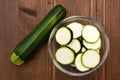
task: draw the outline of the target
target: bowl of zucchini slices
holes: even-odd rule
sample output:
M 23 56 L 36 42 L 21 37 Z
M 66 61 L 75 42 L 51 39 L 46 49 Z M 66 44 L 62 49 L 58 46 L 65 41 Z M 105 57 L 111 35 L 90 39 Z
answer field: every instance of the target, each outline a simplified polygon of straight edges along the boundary
M 84 76 L 89 74 L 97 70 L 102 66 L 106 59 L 108 55 L 109 49 L 109 40 L 107 35 L 103 27 L 95 20 L 85 16 L 72 16 L 67 18 L 66 18 L 57 24 L 52 31 L 49 38 L 48 44 L 49 54 L 52 61 L 59 70 L 69 75 L 74 76 Z

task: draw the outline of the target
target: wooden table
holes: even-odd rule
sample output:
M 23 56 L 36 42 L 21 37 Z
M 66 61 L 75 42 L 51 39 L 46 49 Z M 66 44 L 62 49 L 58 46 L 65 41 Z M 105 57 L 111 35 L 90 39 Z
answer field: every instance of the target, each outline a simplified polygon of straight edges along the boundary
M 120 0 L 0 0 L 0 80 L 120 80 Z M 11 54 L 13 51 L 16 45 L 37 25 L 50 10 L 52 7 L 56 5 L 57 4 L 62 4 L 67 10 L 67 15 L 66 17 L 73 15 L 81 15 L 88 16 L 95 19 L 101 23 L 104 27 L 109 37 L 111 46 L 109 55 L 104 65 L 97 71 L 87 76 L 81 77 L 72 77 L 65 74 L 58 70 L 52 63 L 49 58 L 47 47 L 47 42 L 44 43 L 37 51 L 32 59 L 31 59 L 25 64 L 19 67 L 15 66 L 16 65 L 11 64 L 10 59 Z

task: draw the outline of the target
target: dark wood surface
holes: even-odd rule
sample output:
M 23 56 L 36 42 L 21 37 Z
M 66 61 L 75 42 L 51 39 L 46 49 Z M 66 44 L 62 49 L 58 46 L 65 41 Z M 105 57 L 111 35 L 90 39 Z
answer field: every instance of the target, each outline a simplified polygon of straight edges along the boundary
M 120 80 L 120 0 L 0 0 L 0 80 Z M 43 44 L 43 46 L 39 48 L 32 59 L 22 66 L 18 67 L 14 65 L 10 62 L 10 57 L 15 47 L 19 42 L 21 40 L 37 25 L 50 10 L 52 7 L 56 5 L 57 4 L 62 4 L 67 10 L 67 15 L 66 17 L 73 15 L 80 15 L 89 16 L 99 21 L 104 27 L 109 37 L 111 46 L 109 55 L 104 65 L 97 71 L 87 76 L 81 77 L 72 77 L 65 74 L 58 70 L 52 63 L 49 58 L 47 47 L 47 42 Z

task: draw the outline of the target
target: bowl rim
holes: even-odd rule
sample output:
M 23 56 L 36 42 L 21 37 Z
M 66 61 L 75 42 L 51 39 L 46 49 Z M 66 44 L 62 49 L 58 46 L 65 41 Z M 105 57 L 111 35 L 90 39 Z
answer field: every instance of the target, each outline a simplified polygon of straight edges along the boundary
M 89 74 L 99 69 L 104 63 L 107 58 L 109 53 L 110 45 L 109 39 L 105 31 L 105 30 L 101 24 L 95 20 L 87 16 L 72 16 L 68 17 L 64 19 L 61 21 L 56 25 L 55 26 L 51 32 L 50 37 L 49 35 L 48 46 L 48 52 L 51 59 L 53 63 L 58 69 L 64 73 L 69 75 L 72 76 L 84 76 Z M 79 73 L 71 72 L 65 69 L 60 67 L 59 64 L 52 55 L 52 52 L 50 48 L 51 43 L 53 36 L 54 33 L 55 35 L 55 30 L 56 32 L 57 28 L 59 28 L 61 24 L 68 20 L 73 19 L 76 18 L 78 18 L 92 23 L 93 24 L 98 28 L 99 28 L 100 32 L 101 30 L 104 35 L 103 37 L 105 38 L 105 44 L 106 46 L 105 51 L 100 63 L 94 68 L 92 70 L 85 72 Z

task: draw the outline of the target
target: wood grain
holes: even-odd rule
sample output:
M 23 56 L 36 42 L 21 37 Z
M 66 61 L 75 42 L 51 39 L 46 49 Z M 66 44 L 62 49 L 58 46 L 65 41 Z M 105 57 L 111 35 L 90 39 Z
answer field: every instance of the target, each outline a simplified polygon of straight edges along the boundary
M 120 0 L 0 0 L 0 80 L 120 80 L 120 68 L 119 70 L 120 64 L 120 48 L 119 50 L 120 44 L 120 4 Z M 109 55 L 104 65 L 97 71 L 87 76 L 81 77 L 75 77 L 69 76 L 63 73 L 56 68 L 52 63 L 49 58 L 47 47 L 47 42 L 44 43 L 42 47 L 41 47 L 34 53 L 35 55 L 25 64 L 19 67 L 18 67 L 14 65 L 10 62 L 10 57 L 15 47 L 19 42 L 21 40 L 39 23 L 50 10 L 52 7 L 56 5 L 57 4 L 61 4 L 67 9 L 67 13 L 66 17 L 74 15 L 81 15 L 88 16 L 95 19 L 101 23 L 104 27 L 109 37 L 111 46 Z

